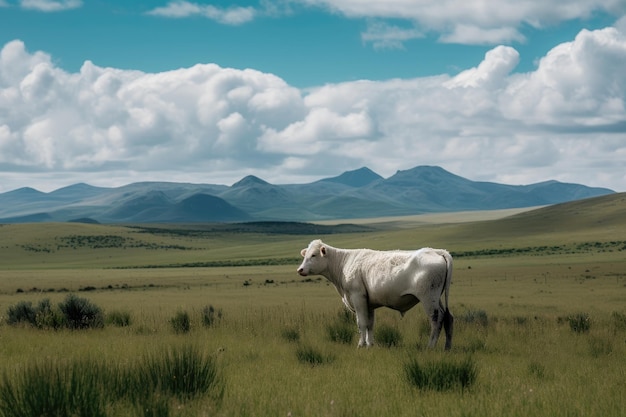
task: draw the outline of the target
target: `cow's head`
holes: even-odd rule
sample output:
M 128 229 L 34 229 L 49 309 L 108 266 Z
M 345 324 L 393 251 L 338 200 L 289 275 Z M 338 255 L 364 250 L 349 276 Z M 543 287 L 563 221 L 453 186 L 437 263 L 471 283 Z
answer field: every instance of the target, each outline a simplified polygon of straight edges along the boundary
M 317 275 L 324 271 L 327 267 L 327 249 L 321 240 L 314 240 L 309 244 L 308 248 L 302 249 L 301 254 L 304 259 L 297 271 L 301 276 L 313 275 Z

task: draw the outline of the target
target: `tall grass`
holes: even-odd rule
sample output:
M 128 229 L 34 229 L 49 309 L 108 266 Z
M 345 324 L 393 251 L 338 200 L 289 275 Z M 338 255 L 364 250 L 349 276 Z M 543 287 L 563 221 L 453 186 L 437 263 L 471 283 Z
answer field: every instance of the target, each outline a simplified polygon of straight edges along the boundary
M 211 393 L 216 398 L 221 398 L 223 394 L 223 387 L 218 370 L 217 364 L 213 357 L 201 354 L 198 350 L 190 345 L 186 345 L 181 348 L 170 349 L 166 352 L 146 356 L 137 368 L 133 370 L 134 376 L 139 378 L 136 382 L 137 392 L 142 392 L 145 397 L 149 397 L 152 393 L 157 392 L 175 397 L 181 401 L 192 398 L 197 395 Z
M 4 374 L 0 388 L 0 415 L 6 417 L 55 416 L 83 416 L 106 417 L 106 409 L 107 395 L 105 391 L 106 381 L 103 377 L 106 373 L 106 368 L 100 362 L 91 360 L 62 363 L 41 362 L 29 365 L 22 372 L 15 375 Z
M 420 364 L 418 360 L 414 359 L 407 363 L 404 368 L 406 377 L 409 382 L 419 388 L 440 391 L 456 390 L 457 389 L 464 390 L 470 388 L 476 380 L 477 374 L 477 369 L 474 362 L 471 358 L 467 358 L 460 362 L 448 359 L 437 361 L 432 361 Z
M 170 319 L 170 323 L 174 332 L 179 334 L 188 333 L 191 329 L 191 320 L 188 312 L 180 310 Z
M 337 314 L 334 320 L 330 323 L 326 323 L 326 329 L 328 340 L 336 343 L 351 344 L 356 332 L 356 323 L 354 314 L 346 309 L 342 309 Z
M 180 403 L 201 395 L 210 397 L 217 405 L 222 400 L 225 386 L 216 361 L 213 357 L 203 354 L 195 347 L 188 345 L 181 347 L 175 347 L 146 356 L 141 360 L 129 366 L 90 358 L 65 361 L 36 361 L 13 374 L 4 372 L 0 386 L 0 417 L 30 417 L 34 416 L 57 417 L 73 416 L 96 417 L 108 417 L 109 404 L 124 403 L 135 404 L 135 408 L 143 415 L 169 415 L 169 399 L 175 399 Z

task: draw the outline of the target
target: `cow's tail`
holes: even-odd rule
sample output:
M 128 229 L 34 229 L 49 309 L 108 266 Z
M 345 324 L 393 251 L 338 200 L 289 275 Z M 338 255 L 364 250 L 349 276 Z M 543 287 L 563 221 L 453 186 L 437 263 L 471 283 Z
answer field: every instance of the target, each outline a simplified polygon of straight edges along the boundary
M 446 272 L 446 276 L 444 284 L 443 292 L 444 298 L 444 304 L 445 312 L 449 313 L 448 303 L 450 286 L 452 281 L 453 262 L 453 258 L 448 251 L 441 249 L 443 250 L 439 250 L 440 255 L 445 259 L 447 271 Z

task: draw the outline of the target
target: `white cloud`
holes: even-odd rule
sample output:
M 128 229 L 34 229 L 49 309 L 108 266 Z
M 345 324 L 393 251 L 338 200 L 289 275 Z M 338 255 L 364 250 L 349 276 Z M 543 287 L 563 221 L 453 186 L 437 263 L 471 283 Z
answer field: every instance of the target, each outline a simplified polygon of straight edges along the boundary
M 397 19 L 413 22 L 417 32 L 434 32 L 440 34 L 440 41 L 467 44 L 493 44 L 525 40 L 519 29 L 526 25 L 539 28 L 574 19 L 585 19 L 598 12 L 605 12 L 619 16 L 626 14 L 626 3 L 621 0 L 566 0 L 555 2 L 539 0 L 499 0 L 496 6 L 492 0 L 390 0 L 382 1 L 376 0 L 298 0 L 303 4 L 325 8 L 352 18 Z
M 448 82 L 445 85 L 451 88 L 460 86 L 463 87 L 476 87 L 493 88 L 501 85 L 507 81 L 507 77 L 512 70 L 516 67 L 519 61 L 519 53 L 511 47 L 499 46 L 486 53 L 485 58 L 477 67 L 463 71 Z
M 145 179 L 157 180 L 231 183 L 250 173 L 276 183 L 308 181 L 365 165 L 385 176 L 422 164 L 438 165 L 471 179 L 519 183 L 529 183 L 551 179 L 610 187 L 626 192 L 626 57 L 626 36 L 615 27 L 592 31 L 581 31 L 573 41 L 557 46 L 540 60 L 536 71 L 521 74 L 513 72 L 519 58 L 517 50 L 502 46 L 492 48 L 481 62 L 453 77 L 446 75 L 422 78 L 348 82 L 299 91 L 274 75 L 252 70 L 238 70 L 207 64 L 155 74 L 100 67 L 87 60 L 78 73 L 69 73 L 56 66 L 49 54 L 27 51 L 21 41 L 8 42 L 0 51 L 0 191 L 6 191 L 17 176 L 62 186 L 72 182 L 89 181 L 97 185 L 116 185 Z
M 361 34 L 361 39 L 365 42 L 371 42 L 375 49 L 404 49 L 403 42 L 410 40 L 424 37 L 424 34 L 420 31 L 413 27 L 409 28 L 405 28 L 387 24 L 388 23 L 378 21 L 374 22 L 368 22 L 367 31 Z
M 625 121 L 626 71 L 626 36 L 613 27 L 591 32 L 584 30 L 579 33 L 574 41 L 558 45 L 542 58 L 536 71 L 512 79 L 502 100 L 503 114 L 508 117 L 524 119 L 527 123 L 554 125 L 564 129 L 586 126 L 592 128 L 607 128 Z
M 35 10 L 43 12 L 55 12 L 73 9 L 82 7 L 83 3 L 82 0 L 20 0 L 20 4 L 22 8 Z
M 477 26 L 462 24 L 455 26 L 450 33 L 445 33 L 441 36 L 440 40 L 445 43 L 472 44 L 483 44 L 490 45 L 497 44 L 502 42 L 506 43 L 510 43 L 514 41 L 519 42 L 525 41 L 525 37 L 516 29 L 512 27 L 490 28 L 485 28 Z
M 205 17 L 223 24 L 235 25 L 239 25 L 253 20 L 256 14 L 256 10 L 252 7 L 241 7 L 235 6 L 227 8 L 221 8 L 211 5 L 203 5 L 182 0 L 170 1 L 165 7 L 157 7 L 146 14 L 157 16 L 172 18 L 182 18 L 194 16 L 198 16 Z

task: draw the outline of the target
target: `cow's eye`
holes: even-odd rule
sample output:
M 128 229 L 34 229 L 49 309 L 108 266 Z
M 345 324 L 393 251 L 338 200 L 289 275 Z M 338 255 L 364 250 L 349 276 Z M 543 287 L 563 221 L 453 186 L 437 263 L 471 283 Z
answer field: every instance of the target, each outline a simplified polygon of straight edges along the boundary
M 316 256 L 317 255 L 313 254 L 311 256 L 312 258 Z

